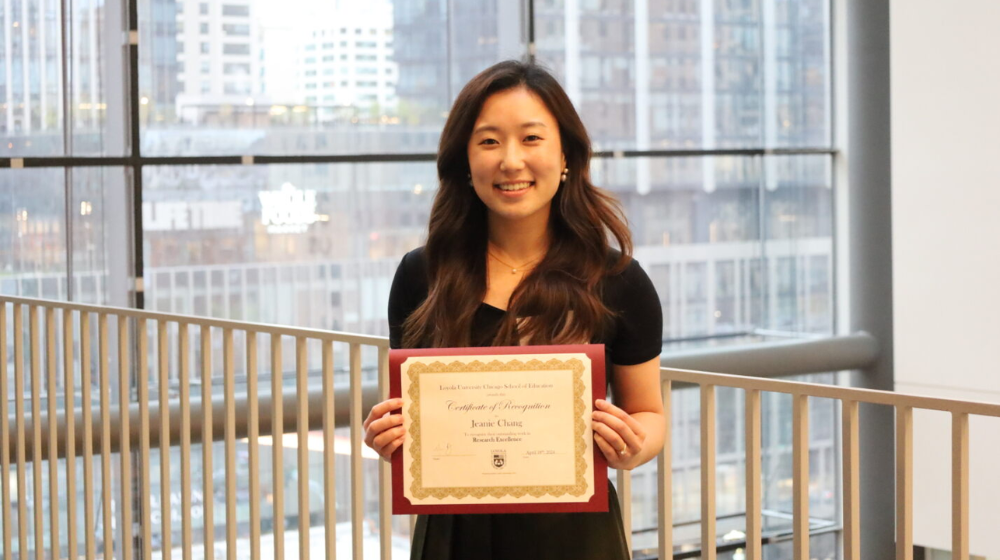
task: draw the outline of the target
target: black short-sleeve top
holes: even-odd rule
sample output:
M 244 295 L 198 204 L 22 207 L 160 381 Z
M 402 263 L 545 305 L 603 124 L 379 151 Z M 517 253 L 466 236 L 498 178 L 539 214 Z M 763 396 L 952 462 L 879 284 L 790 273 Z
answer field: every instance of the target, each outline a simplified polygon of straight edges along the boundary
M 659 356 L 662 346 L 662 308 L 654 286 L 638 262 L 633 259 L 621 273 L 606 276 L 599 287 L 603 302 L 615 315 L 606 330 L 590 342 L 604 344 L 607 356 L 612 364 L 627 366 L 645 362 Z M 402 325 L 412 312 L 420 306 L 428 295 L 428 280 L 427 263 L 423 248 L 418 248 L 406 254 L 397 269 L 390 291 L 388 309 L 391 348 L 400 348 L 402 341 Z M 506 312 L 483 302 L 477 310 L 473 323 L 472 339 L 475 346 L 488 346 L 494 337 Z M 609 266 L 620 256 L 615 250 L 609 257 Z

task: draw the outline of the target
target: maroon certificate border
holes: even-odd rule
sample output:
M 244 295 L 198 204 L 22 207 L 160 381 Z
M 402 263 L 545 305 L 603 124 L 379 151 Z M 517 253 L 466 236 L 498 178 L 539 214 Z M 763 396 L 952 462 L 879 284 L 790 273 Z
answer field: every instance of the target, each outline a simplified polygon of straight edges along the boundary
M 608 512 L 607 461 L 595 442 L 593 446 L 593 484 L 594 494 L 588 502 L 565 503 L 521 503 L 517 502 L 484 504 L 414 505 L 403 494 L 403 479 L 402 446 L 392 455 L 392 500 L 393 514 L 451 514 L 484 513 L 545 513 L 568 512 Z M 448 356 L 534 354 L 563 354 L 570 353 L 585 354 L 591 361 L 592 383 L 592 396 L 593 400 L 606 398 L 606 385 L 604 345 L 600 344 L 575 345 L 416 349 L 390 350 L 389 357 L 390 398 L 401 398 L 401 365 L 410 356 Z M 397 410 L 394 414 L 401 414 L 401 410 Z M 408 437 L 404 445 L 409 443 Z

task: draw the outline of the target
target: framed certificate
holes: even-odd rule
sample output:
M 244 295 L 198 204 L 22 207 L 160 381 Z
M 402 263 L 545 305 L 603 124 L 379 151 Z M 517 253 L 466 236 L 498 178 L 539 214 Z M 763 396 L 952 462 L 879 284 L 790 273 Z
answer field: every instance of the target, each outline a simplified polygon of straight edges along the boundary
M 390 355 L 390 398 L 403 397 L 402 414 L 407 437 L 392 459 L 393 514 L 607 511 L 607 464 L 594 442 L 591 422 L 594 400 L 605 397 L 604 345 L 543 346 L 391 350 Z

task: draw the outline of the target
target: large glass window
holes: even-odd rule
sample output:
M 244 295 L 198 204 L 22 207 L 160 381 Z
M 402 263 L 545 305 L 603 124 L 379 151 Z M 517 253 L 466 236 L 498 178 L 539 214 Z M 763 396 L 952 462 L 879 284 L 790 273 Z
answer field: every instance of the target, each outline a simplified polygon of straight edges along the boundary
M 0 4 L 0 158 L 94 156 L 115 161 L 47 160 L 23 169 L 0 169 L 0 293 L 110 304 L 138 272 L 144 278 L 143 305 L 150 310 L 385 335 L 387 291 L 400 256 L 422 243 L 436 185 L 435 150 L 451 103 L 466 80 L 497 60 L 531 56 L 552 70 L 571 96 L 593 139 L 592 178 L 622 201 L 634 238 L 636 256 L 656 285 L 663 310 L 665 350 L 834 332 L 833 173 L 829 0 L 536 0 L 530 3 L 499 0 L 249 1 L 138 0 L 138 66 L 129 69 L 127 51 L 107 39 L 126 29 L 124 0 L 80 0 L 64 13 L 56 0 L 19 0 Z M 699 545 L 698 395 L 680 389 L 674 396 L 674 504 L 678 547 Z M 742 392 L 719 391 L 719 538 L 736 539 L 743 522 Z M 778 397 L 764 402 L 766 528 L 776 534 L 787 530 L 790 501 L 789 403 Z M 817 401 L 813 406 L 811 511 L 819 527 L 837 518 L 835 410 Z M 637 550 L 655 544 L 655 471 L 649 466 L 635 471 L 633 521 Z M 817 535 L 813 554 L 824 558 L 834 538 Z M 787 558 L 782 544 L 774 544 L 768 558 Z M 295 461 L 290 455 L 285 471 L 293 476 Z M 121 241 L 132 227 L 133 247 Z M 375 460 L 365 462 L 370 481 Z

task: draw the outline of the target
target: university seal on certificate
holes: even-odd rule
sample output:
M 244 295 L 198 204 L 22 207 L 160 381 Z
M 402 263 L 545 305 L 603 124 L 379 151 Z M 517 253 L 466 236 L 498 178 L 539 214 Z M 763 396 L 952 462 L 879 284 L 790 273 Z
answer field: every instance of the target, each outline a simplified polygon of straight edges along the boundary
M 393 512 L 399 514 L 422 513 L 481 513 L 607 511 L 607 468 L 602 454 L 595 448 L 591 422 L 594 399 L 605 397 L 604 350 L 602 345 L 545 346 L 394 350 L 390 352 L 390 396 L 403 398 L 402 416 L 408 437 L 392 458 Z

